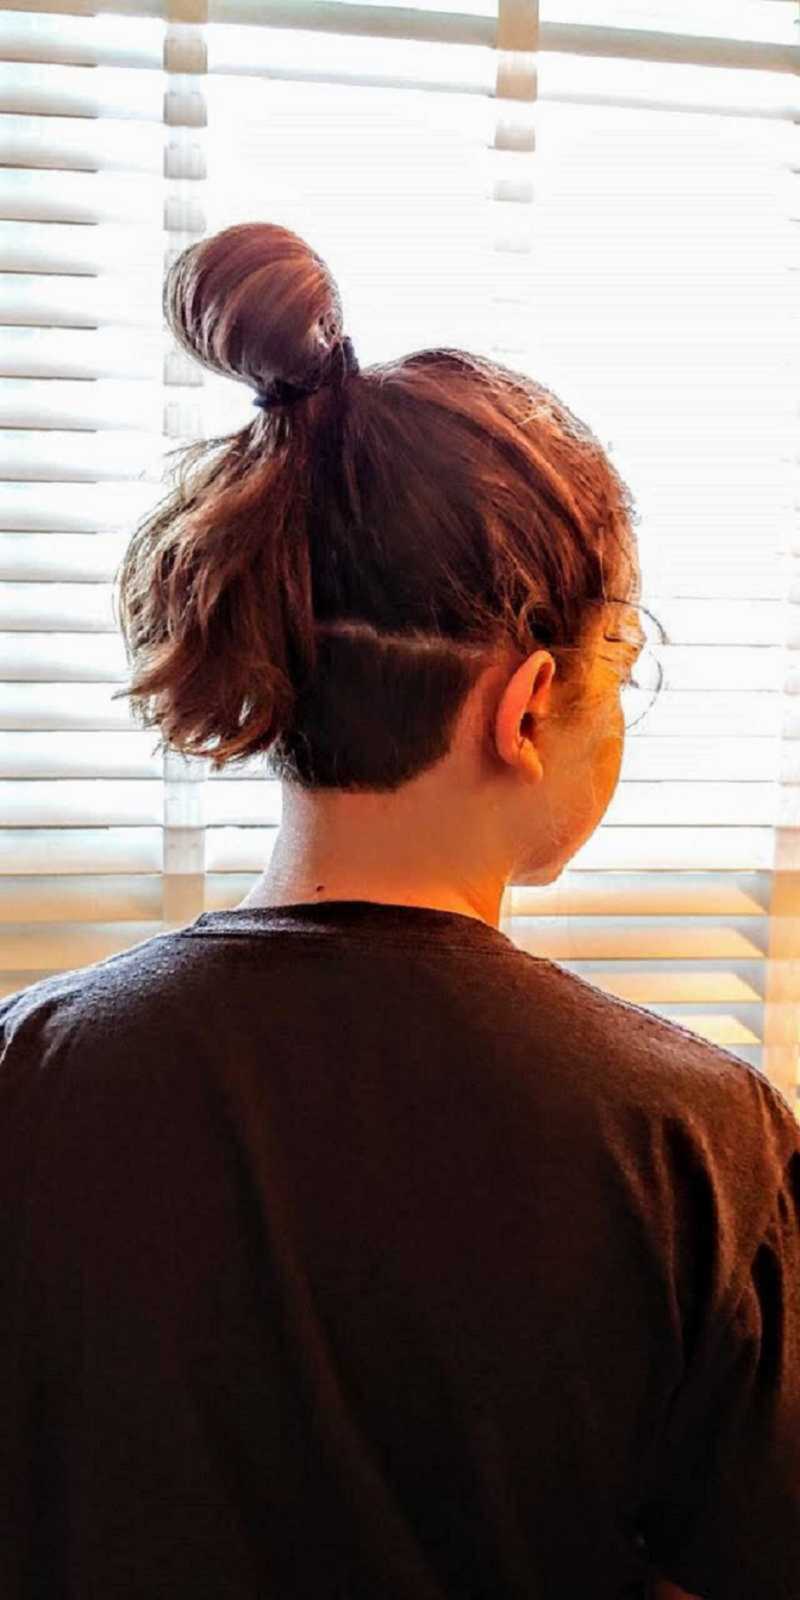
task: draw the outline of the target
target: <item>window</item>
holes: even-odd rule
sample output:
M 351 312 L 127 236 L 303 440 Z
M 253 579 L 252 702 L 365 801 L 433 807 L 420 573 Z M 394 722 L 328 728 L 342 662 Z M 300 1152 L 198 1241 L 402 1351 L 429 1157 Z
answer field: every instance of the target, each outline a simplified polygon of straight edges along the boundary
M 3 993 L 99 959 L 242 898 L 266 862 L 280 817 L 280 787 L 257 768 L 209 776 L 205 764 L 159 754 L 113 693 L 127 678 L 110 587 L 133 521 L 158 493 L 164 452 L 183 439 L 249 419 L 251 393 L 193 367 L 162 331 L 160 292 L 165 265 L 191 239 L 256 215 L 296 228 L 330 261 L 343 289 L 348 327 L 363 363 L 435 342 L 471 346 L 536 374 L 593 426 L 637 496 L 644 599 L 668 630 L 665 689 L 628 739 L 621 783 L 604 823 L 551 888 L 510 887 L 500 926 L 517 942 L 728 1047 L 795 1097 L 800 1059 L 800 661 L 797 462 L 800 7 L 783 0 L 541 0 L 444 0 L 400 6 L 365 0 L 113 0 L 80 14 L 82 0 L 34 0 L 1 16 L 4 461 L 0 519 Z

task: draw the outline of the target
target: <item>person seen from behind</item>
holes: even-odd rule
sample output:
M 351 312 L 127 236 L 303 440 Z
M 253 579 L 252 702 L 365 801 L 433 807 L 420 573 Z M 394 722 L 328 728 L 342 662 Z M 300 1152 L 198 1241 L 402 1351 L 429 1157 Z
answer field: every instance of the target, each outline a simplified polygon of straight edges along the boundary
M 4 1425 L 0 1442 L 0 1591 L 5 1599 L 146 1600 L 654 1600 L 800 1600 L 800 1130 L 789 1103 L 763 1074 L 726 1051 L 518 946 L 498 926 L 508 886 L 552 884 L 605 816 L 619 779 L 626 733 L 658 684 L 658 625 L 642 603 L 633 498 L 590 428 L 544 385 L 476 353 L 436 347 L 361 369 L 329 267 L 290 230 L 254 221 L 191 244 L 168 270 L 163 301 L 170 332 L 199 363 L 255 390 L 253 418 L 230 434 L 181 448 L 174 483 L 134 531 L 116 581 L 134 714 L 168 749 L 210 762 L 210 821 L 216 776 L 261 771 L 281 780 L 280 824 L 266 869 L 237 906 L 211 910 L 81 969 L 42 979 L 0 1002 L 0 1184 Z M 224 901 L 227 840 L 209 827 L 205 873 Z

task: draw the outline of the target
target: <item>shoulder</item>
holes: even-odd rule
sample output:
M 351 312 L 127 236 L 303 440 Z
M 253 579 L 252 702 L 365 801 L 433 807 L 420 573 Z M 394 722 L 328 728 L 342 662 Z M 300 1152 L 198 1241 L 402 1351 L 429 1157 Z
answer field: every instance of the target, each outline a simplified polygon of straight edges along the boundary
M 613 997 L 563 968 L 556 968 L 548 986 L 570 1064 L 571 1091 L 578 1108 L 590 1172 L 604 1175 L 658 1252 L 668 1240 L 685 1305 L 701 1282 L 725 1316 L 738 1299 L 758 1247 L 800 1166 L 800 1123 L 787 1098 L 760 1070 L 681 1025 L 662 1018 L 643 1007 Z
M 555 1072 L 565 1081 L 570 1095 L 601 1133 L 636 1136 L 652 1150 L 655 1140 L 668 1141 L 696 1154 L 697 1163 L 727 1168 L 732 1182 L 739 1171 L 746 1186 L 749 1174 L 758 1175 L 766 1186 L 800 1150 L 800 1122 L 788 1099 L 761 1070 L 677 1022 L 665 1019 L 644 1007 L 615 997 L 555 963 L 529 960 L 523 956 L 529 976 L 524 980 L 531 996 L 527 1039 L 535 1044 L 544 1034 Z
M 168 930 L 85 967 L 52 975 L 0 999 L 0 1091 L 59 1059 L 62 1063 L 80 1047 L 81 1060 L 93 1054 L 108 1060 L 111 1049 L 117 1050 L 123 1041 L 147 1030 L 171 1003 L 179 1008 L 190 999 L 192 971 L 197 968 L 198 945 L 182 937 L 182 930 Z
M 797 1119 L 786 1096 L 756 1067 L 676 1021 L 666 1019 L 644 1006 L 616 997 L 556 963 L 548 962 L 552 1001 L 564 1024 L 574 1023 L 573 1037 L 585 1045 L 591 1040 L 607 1049 L 607 1064 L 615 1078 L 614 1066 L 624 1067 L 628 1082 L 631 1072 L 640 1088 L 663 1085 L 666 1092 L 692 1090 L 711 1107 L 720 1094 L 738 1095 L 743 1105 L 766 1101 L 782 1121 L 788 1113 L 790 1124 L 797 1130 Z

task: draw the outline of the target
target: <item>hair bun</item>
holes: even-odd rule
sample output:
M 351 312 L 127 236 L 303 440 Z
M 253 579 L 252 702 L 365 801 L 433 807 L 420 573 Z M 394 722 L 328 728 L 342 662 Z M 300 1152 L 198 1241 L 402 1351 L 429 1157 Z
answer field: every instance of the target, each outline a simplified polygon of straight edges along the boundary
M 324 371 L 333 349 L 342 339 L 342 309 L 337 285 L 325 262 L 301 239 L 289 230 L 266 223 L 236 224 L 185 248 L 166 273 L 163 297 L 164 318 L 178 343 L 209 369 L 244 380 L 262 392 L 276 381 L 302 389 L 313 390 Z

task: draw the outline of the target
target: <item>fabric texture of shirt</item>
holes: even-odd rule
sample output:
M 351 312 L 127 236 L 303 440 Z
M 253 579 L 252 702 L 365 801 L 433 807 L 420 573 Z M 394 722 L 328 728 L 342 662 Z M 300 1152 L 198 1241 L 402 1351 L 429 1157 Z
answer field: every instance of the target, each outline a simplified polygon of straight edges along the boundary
M 642 1008 L 614 999 L 550 961 L 526 954 L 499 930 L 462 913 L 357 900 L 212 912 L 89 967 L 38 981 L 0 1002 L 0 1594 L 3 1600 L 632 1600 L 646 1595 L 652 1568 L 709 1600 L 800 1600 L 800 1129 L 785 1097 L 756 1069 Z

